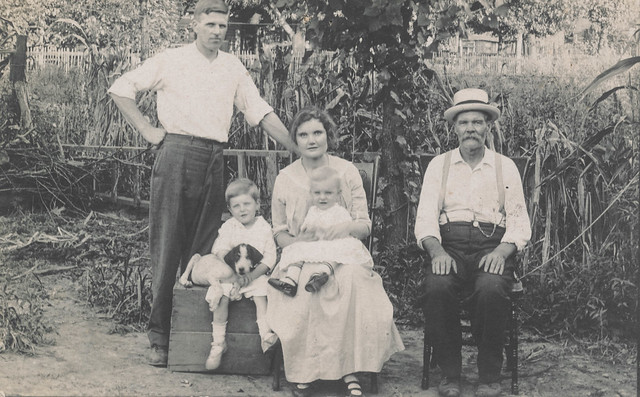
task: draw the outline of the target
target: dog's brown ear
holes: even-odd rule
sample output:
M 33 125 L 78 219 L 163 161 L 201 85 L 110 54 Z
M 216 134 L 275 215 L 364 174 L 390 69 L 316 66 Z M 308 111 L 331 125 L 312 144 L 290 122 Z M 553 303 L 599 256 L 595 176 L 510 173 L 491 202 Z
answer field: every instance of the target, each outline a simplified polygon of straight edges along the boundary
M 235 263 L 238 261 L 239 257 L 239 246 L 236 246 L 233 248 L 225 255 L 224 260 L 227 264 L 228 265 L 233 268 L 235 267 Z
M 247 251 L 249 258 L 254 266 L 258 264 L 263 259 L 263 255 L 255 248 L 251 245 L 247 243 Z

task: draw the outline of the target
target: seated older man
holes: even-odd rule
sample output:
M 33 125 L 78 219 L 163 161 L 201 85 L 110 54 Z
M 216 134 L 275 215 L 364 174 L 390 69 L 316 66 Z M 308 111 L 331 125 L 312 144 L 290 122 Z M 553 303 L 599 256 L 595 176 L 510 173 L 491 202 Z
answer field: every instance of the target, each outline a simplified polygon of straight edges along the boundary
M 501 391 L 500 381 L 505 333 L 509 317 L 510 299 L 509 292 L 514 279 L 514 253 L 525 246 L 531 235 L 530 223 L 526 208 L 520 175 L 513 161 L 487 148 L 485 142 L 493 122 L 500 116 L 499 108 L 489 104 L 487 92 L 479 89 L 463 89 L 454 94 L 454 105 L 445 111 L 444 118 L 453 124 L 460 147 L 433 158 L 425 172 L 415 226 L 415 235 L 419 246 L 428 252 L 431 264 L 423 284 L 424 291 L 423 310 L 427 320 L 426 331 L 434 347 L 434 358 L 442 370 L 443 378 L 438 389 L 441 396 L 456 397 L 460 395 L 461 351 L 462 344 L 459 315 L 461 299 L 471 312 L 472 329 L 478 346 L 477 363 L 480 381 L 476 396 L 498 396 Z

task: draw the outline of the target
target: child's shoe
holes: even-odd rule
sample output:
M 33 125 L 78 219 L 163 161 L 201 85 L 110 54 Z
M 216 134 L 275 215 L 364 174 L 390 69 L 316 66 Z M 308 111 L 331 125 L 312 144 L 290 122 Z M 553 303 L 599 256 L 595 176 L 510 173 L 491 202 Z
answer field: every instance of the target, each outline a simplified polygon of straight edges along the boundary
M 208 357 L 205 363 L 205 368 L 208 370 L 215 370 L 220 366 L 221 362 L 222 356 L 227 350 L 227 346 L 226 341 L 220 344 L 213 342 L 211 345 L 211 349 Z

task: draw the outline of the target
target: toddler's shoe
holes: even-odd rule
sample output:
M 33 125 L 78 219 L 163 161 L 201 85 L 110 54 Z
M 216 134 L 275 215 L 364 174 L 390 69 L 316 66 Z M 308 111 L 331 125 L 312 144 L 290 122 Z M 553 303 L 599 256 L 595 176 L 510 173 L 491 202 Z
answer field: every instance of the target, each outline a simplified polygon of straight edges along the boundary
M 208 357 L 205 363 L 205 368 L 208 370 L 215 370 L 220 366 L 221 362 L 222 356 L 227 350 L 227 346 L 226 342 L 218 343 L 212 342 L 210 352 Z
M 291 284 L 280 280 L 276 278 L 268 278 L 268 284 L 287 295 L 291 297 L 295 296 L 297 292 L 297 284 Z
M 310 276 L 309 280 L 305 286 L 305 290 L 309 292 L 318 292 L 323 285 L 328 281 L 329 277 L 328 273 L 315 273 Z

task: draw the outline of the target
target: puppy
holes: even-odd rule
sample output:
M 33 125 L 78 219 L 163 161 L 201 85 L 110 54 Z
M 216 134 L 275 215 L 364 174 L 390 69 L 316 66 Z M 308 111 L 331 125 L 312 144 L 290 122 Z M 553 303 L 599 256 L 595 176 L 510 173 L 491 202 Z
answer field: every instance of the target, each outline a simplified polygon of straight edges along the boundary
M 259 264 L 263 257 L 259 251 L 249 244 L 239 244 L 227 253 L 224 258 L 224 262 L 220 260 L 213 254 L 209 254 L 202 256 L 196 253 L 190 260 L 185 271 L 179 279 L 180 284 L 186 287 L 190 287 L 193 285 L 209 286 L 206 298 L 212 312 L 216 309 L 221 298 L 224 294 L 224 290 L 221 284 L 232 284 L 236 279 L 235 274 L 242 275 L 248 274 L 253 268 Z

